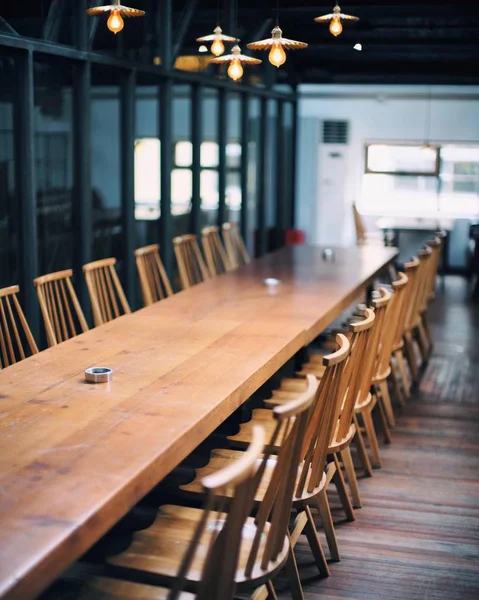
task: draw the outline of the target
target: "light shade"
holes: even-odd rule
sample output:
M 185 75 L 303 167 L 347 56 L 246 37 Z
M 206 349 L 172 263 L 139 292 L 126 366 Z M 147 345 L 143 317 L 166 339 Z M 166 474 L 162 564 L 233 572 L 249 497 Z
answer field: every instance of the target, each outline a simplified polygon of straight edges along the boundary
M 337 5 L 333 8 L 333 12 L 328 14 L 317 17 L 314 20 L 317 22 L 332 22 L 332 26 L 330 26 L 330 30 L 333 35 L 339 35 L 342 31 L 341 20 L 359 21 L 359 18 L 354 16 L 345 14 L 341 12 L 341 8 Z
M 236 80 L 240 79 L 243 74 L 243 65 L 246 64 L 253 65 L 262 64 L 261 60 L 241 54 L 241 48 L 236 44 L 232 49 L 231 54 L 218 57 L 211 60 L 211 63 L 218 64 L 223 64 L 230 63 L 228 69 L 228 74 L 232 79 Z

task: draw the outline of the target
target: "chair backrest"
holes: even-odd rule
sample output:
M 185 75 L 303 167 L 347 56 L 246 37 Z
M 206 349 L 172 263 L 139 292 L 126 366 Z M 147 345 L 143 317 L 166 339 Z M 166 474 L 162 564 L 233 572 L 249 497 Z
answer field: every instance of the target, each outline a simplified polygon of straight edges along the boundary
M 404 313 L 404 309 L 406 297 L 405 293 L 408 285 L 408 278 L 403 272 L 398 272 L 396 281 L 392 282 L 393 294 L 391 299 L 387 307 L 386 313 L 380 334 L 378 351 L 374 371 L 374 377 L 380 377 L 388 371 L 390 363 L 398 325 L 401 320 Z
M 342 389 L 344 371 L 350 351 L 350 342 L 344 334 L 337 334 L 338 351 L 323 357 L 322 364 L 326 367 L 320 382 L 315 403 L 313 406 L 311 416 L 303 443 L 301 458 L 302 464 L 301 474 L 298 480 L 295 492 L 296 498 L 300 498 L 307 485 L 307 492 L 311 493 L 320 485 L 326 463 L 328 448 L 337 423 L 338 408 L 341 401 L 340 393 Z
M 115 269 L 116 258 L 108 258 L 83 265 L 83 268 L 91 302 L 95 326 L 101 325 L 118 317 L 122 314 L 130 314 L 131 310 L 119 279 Z
M 369 394 L 377 363 L 381 340 L 384 333 L 387 321 L 387 313 L 393 294 L 385 288 L 381 287 L 376 290 L 377 297 L 372 300 L 375 316 L 375 321 L 373 326 L 365 353 L 362 358 L 359 377 L 360 381 L 358 393 L 358 400 L 361 402 L 367 399 Z
M 418 324 L 420 317 L 420 312 L 424 302 L 424 299 L 428 291 L 427 285 L 429 269 L 429 262 L 432 255 L 432 251 L 427 245 L 424 249 L 419 251 L 418 256 L 419 264 L 414 282 L 413 297 L 412 295 L 411 303 L 406 322 L 406 329 L 410 329 Z
M 358 211 L 355 203 L 353 203 L 352 206 L 354 220 L 357 242 L 358 245 L 362 245 L 365 244 L 367 231 L 362 218 Z
M 0 289 L 0 368 L 5 368 L 21 360 L 25 359 L 28 354 L 33 354 L 38 353 L 38 349 L 23 312 L 17 297 L 19 290 L 19 286 L 14 285 L 6 288 Z
M 417 291 L 417 278 L 419 266 L 419 260 L 417 257 L 413 257 L 410 262 L 404 263 L 404 271 L 408 279 L 408 285 L 405 292 L 404 305 L 396 326 L 393 348 L 396 349 L 402 346 L 404 334 L 406 330 L 409 321 Z
M 232 269 L 236 269 L 250 262 L 250 258 L 243 239 L 236 223 L 234 222 L 228 222 L 223 224 L 222 229 L 223 238 L 227 255 Z
M 181 564 L 173 586 L 168 596 L 168 600 L 176 600 L 184 588 L 189 570 L 194 560 L 199 543 L 205 535 L 209 536 L 209 544 L 198 591 L 196 596 L 197 600 L 230 600 L 234 597 L 237 568 L 242 544 L 244 523 L 252 511 L 254 499 L 260 480 L 258 474 L 262 464 L 265 439 L 264 429 L 256 425 L 253 429 L 252 442 L 248 448 L 237 461 L 225 468 L 203 479 L 202 483 L 206 493 L 202 516 L 198 524 Z M 216 514 L 216 527 L 211 527 L 211 517 Z
M 250 554 L 247 561 L 244 575 L 249 578 L 254 570 L 267 568 L 278 559 L 285 545 L 299 465 L 301 461 L 305 436 L 312 408 L 317 396 L 318 382 L 314 376 L 307 375 L 307 390 L 295 399 L 273 409 L 273 414 L 276 424 L 263 456 L 261 465 L 256 476 L 260 482 L 274 452 L 275 453 L 274 466 L 269 483 L 255 517 L 256 531 Z
M 36 288 L 49 346 L 54 346 L 75 336 L 79 333 L 88 331 L 88 327 L 81 307 L 71 281 L 72 270 L 65 270 L 35 278 L 34 283 Z
M 186 289 L 209 278 L 209 273 L 201 253 L 196 237 L 190 234 L 173 238 L 173 244 L 178 266 L 182 288 Z
M 143 247 L 135 250 L 135 256 L 136 264 L 141 286 L 142 294 L 145 306 L 149 305 L 173 294 L 170 283 L 159 254 L 159 244 L 154 244 L 149 246 Z
M 371 336 L 376 316 L 374 311 L 367 307 L 364 311 L 364 319 L 357 320 L 349 325 L 349 330 L 350 352 L 346 362 L 344 374 L 341 382 L 339 395 L 340 401 L 337 406 L 335 418 L 335 423 L 339 418 L 339 424 L 333 433 L 333 437 L 332 441 L 340 441 L 346 436 L 350 428 L 356 401 L 364 382 L 364 374 L 365 366 L 364 362 L 368 355 Z
M 202 244 L 207 266 L 211 277 L 232 270 L 230 262 L 222 243 L 219 234 L 218 226 L 210 226 L 202 229 Z

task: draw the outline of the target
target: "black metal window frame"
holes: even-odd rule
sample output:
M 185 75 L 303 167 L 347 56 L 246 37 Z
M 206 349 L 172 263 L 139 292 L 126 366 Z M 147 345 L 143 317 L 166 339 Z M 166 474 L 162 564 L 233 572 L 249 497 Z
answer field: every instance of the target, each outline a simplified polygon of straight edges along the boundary
M 243 236 L 248 232 L 247 200 L 248 136 L 246 132 L 249 101 L 254 97 L 266 101 L 271 98 L 280 104 L 291 103 L 296 118 L 296 89 L 291 93 L 277 91 L 271 88 L 212 78 L 206 74 L 177 71 L 172 68 L 171 0 L 161 2 L 160 35 L 162 42 L 162 66 L 150 65 L 127 60 L 117 56 L 89 51 L 86 0 L 77 0 L 75 15 L 75 47 L 0 33 L 0 53 L 15 61 L 15 110 L 14 119 L 16 192 L 19 206 L 19 259 L 24 307 L 33 332 L 39 335 L 39 311 L 32 280 L 39 275 L 36 251 L 38 235 L 36 219 L 31 218 L 37 207 L 37 189 L 35 163 L 34 114 L 34 61 L 56 58 L 67 59 L 72 64 L 73 182 L 72 215 L 75 226 L 73 264 L 80 301 L 84 307 L 89 305 L 87 290 L 81 275 L 83 265 L 92 259 L 92 195 L 90 154 L 91 140 L 91 70 L 95 65 L 109 67 L 119 73 L 121 84 L 120 133 L 122 229 L 125 261 L 123 275 L 127 295 L 133 299 L 137 283 L 133 251 L 135 247 L 134 182 L 135 101 L 138 77 L 145 76 L 158 86 L 159 111 L 158 118 L 158 138 L 162 140 L 161 165 L 161 215 L 158 228 L 159 240 L 170 240 L 172 236 L 171 193 L 171 172 L 173 168 L 173 147 L 172 122 L 173 106 L 172 89 L 174 84 L 190 84 L 192 91 L 192 137 L 194 157 L 193 161 L 192 230 L 199 234 L 200 176 L 195 167 L 199 159 L 199 145 L 202 141 L 201 112 L 195 104 L 205 87 L 219 90 L 218 123 L 224 122 L 227 93 L 231 91 L 241 95 L 241 173 L 242 207 L 240 220 Z M 225 136 L 224 128 L 218 127 L 218 143 L 220 147 L 218 224 L 226 216 L 224 193 L 226 182 Z M 166 268 L 171 274 L 173 258 L 171 244 L 161 242 L 161 250 Z M 265 244 L 266 233 L 259 231 L 260 255 L 268 249 Z M 284 228 L 293 225 L 293 213 L 282 217 Z M 293 187 L 288 192 L 294 208 L 294 161 L 291 166 Z M 257 202 L 261 204 L 264 187 L 259 185 Z M 296 124 L 294 119 L 292 146 L 296 144 Z M 284 162 L 278 149 L 278 170 Z M 258 227 L 264 227 L 264 220 L 259 218 Z

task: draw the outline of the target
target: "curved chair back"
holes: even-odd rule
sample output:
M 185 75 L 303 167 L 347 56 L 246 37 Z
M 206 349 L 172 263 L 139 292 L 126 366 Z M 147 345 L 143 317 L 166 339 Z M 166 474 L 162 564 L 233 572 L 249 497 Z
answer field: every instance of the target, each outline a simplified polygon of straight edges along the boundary
M 178 266 L 182 288 L 186 289 L 209 278 L 209 273 L 201 253 L 196 237 L 190 234 L 173 238 L 173 244 Z
M 223 238 L 227 255 L 232 269 L 236 269 L 250 262 L 250 258 L 243 239 L 236 223 L 234 222 L 223 223 L 222 230 Z
M 107 258 L 84 265 L 83 268 L 91 302 L 95 326 L 98 326 L 110 321 L 124 314 L 130 314 L 131 310 L 125 295 L 121 284 L 115 269 L 116 258 Z
M 219 231 L 217 226 L 212 226 L 203 228 L 202 233 L 202 244 L 207 266 L 211 277 L 232 270 L 231 265 L 224 248 L 219 235 Z
M 67 340 L 83 332 L 88 331 L 88 326 L 71 280 L 73 274 L 72 270 L 64 270 L 39 277 L 33 280 L 35 285 L 44 323 L 48 343 L 50 347 Z
M 147 306 L 164 298 L 173 294 L 170 283 L 159 254 L 159 244 L 154 244 L 149 246 L 143 247 L 135 250 L 135 257 L 137 269 L 140 281 L 144 305 Z
M 38 349 L 17 297 L 20 287 L 16 285 L 0 289 L 0 368 L 4 368 L 24 359 L 30 354 L 38 353 Z

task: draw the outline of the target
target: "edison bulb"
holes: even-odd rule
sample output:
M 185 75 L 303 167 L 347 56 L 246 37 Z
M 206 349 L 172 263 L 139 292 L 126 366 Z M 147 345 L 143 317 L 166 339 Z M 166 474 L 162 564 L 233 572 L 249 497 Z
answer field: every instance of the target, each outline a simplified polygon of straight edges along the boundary
M 271 50 L 269 54 L 269 62 L 274 66 L 278 67 L 285 63 L 286 59 L 286 54 L 281 43 L 273 43 Z
M 225 47 L 221 39 L 215 39 L 211 46 L 211 53 L 216 56 L 219 56 L 223 54 L 225 50 Z
M 115 35 L 122 30 L 124 26 L 124 22 L 122 17 L 118 10 L 114 9 L 111 13 L 110 17 L 109 17 L 107 22 L 107 26 Z
M 329 30 L 332 35 L 336 36 L 340 35 L 343 30 L 343 27 L 340 18 L 337 17 L 332 19 L 331 24 L 330 22 Z
M 243 68 L 239 59 L 236 58 L 231 61 L 227 71 L 229 77 L 235 81 L 239 80 L 242 76 L 244 71 L 243 72 Z

